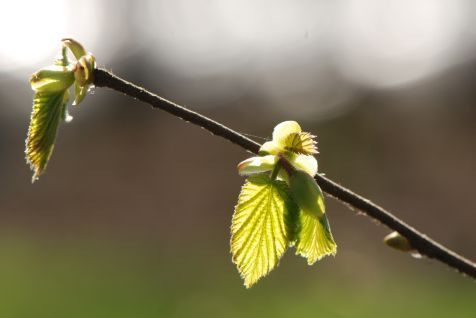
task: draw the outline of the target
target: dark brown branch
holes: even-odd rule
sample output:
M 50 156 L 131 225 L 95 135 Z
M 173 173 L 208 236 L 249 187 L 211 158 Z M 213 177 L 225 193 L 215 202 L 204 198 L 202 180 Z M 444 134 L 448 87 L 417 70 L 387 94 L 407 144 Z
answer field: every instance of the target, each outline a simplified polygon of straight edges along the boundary
M 315 178 L 323 191 L 354 208 L 379 221 L 408 239 L 413 247 L 421 254 L 444 263 L 462 273 L 476 279 L 476 264 L 441 245 L 402 221 L 383 208 L 379 206 L 325 177 L 318 174 Z M 253 153 L 257 153 L 260 148 L 260 144 L 225 126 L 211 119 L 152 93 L 138 86 L 124 80 L 103 69 L 96 69 L 94 73 L 94 84 L 99 87 L 108 87 L 149 104 L 154 108 L 162 109 L 186 121 L 206 129 L 212 133 L 228 140 Z

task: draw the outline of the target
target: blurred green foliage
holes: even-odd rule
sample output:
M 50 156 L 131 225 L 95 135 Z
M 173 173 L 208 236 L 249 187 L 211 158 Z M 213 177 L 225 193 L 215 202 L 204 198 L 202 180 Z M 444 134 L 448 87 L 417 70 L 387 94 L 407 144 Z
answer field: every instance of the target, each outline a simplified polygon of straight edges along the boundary
M 0 243 L 1 260 L 0 265 L 0 317 L 11 318 L 45 318 L 66 317 L 71 318 L 138 317 L 333 317 L 473 317 L 476 311 L 474 282 L 449 272 L 442 271 L 439 279 L 411 276 L 392 275 L 391 269 L 383 276 L 380 283 L 373 281 L 366 282 L 358 277 L 337 277 L 339 272 L 325 266 L 314 271 L 306 270 L 303 279 L 292 277 L 297 268 L 279 267 L 272 279 L 264 281 L 250 290 L 245 289 L 231 262 L 216 251 L 206 250 L 195 250 L 185 256 L 173 250 L 157 246 L 153 254 L 154 246 L 132 243 L 86 241 L 78 242 L 56 242 L 52 240 L 34 240 L 3 237 Z M 289 267 L 307 266 L 301 261 Z M 294 257 L 289 257 L 285 263 L 291 262 Z

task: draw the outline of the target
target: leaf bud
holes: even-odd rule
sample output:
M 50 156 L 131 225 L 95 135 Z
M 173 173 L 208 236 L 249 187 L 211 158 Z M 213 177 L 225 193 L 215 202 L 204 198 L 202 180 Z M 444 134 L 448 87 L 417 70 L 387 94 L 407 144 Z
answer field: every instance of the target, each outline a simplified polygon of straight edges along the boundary
M 415 250 L 408 239 L 399 233 L 395 231 L 385 236 L 384 241 L 385 244 L 395 249 L 405 252 L 410 252 Z

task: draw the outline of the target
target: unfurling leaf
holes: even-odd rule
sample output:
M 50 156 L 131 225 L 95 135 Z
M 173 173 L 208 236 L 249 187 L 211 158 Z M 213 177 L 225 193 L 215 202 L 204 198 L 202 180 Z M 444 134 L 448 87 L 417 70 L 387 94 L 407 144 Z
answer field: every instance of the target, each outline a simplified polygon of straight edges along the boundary
M 288 170 L 290 194 L 299 207 L 306 213 L 316 218 L 317 219 L 323 216 L 325 212 L 324 198 L 321 190 L 315 181 L 314 178 L 304 171 L 295 169 L 293 170 Z M 294 169 L 290 165 L 286 168 Z
M 326 255 L 335 255 L 337 246 L 332 236 L 325 211 L 324 198 L 321 190 L 313 178 L 306 172 L 299 170 L 293 170 L 288 166 L 290 194 L 301 210 L 299 218 L 300 231 L 297 238 L 296 247 L 296 253 L 308 259 L 308 264 L 311 265 Z
M 325 256 L 330 255 L 335 255 L 337 250 L 337 246 L 332 236 L 326 215 L 324 215 L 318 219 L 307 213 L 301 212 L 299 215 L 299 223 L 300 229 L 295 246 L 296 246 L 296 254 L 300 255 L 306 258 L 309 265 L 311 265 Z
M 32 75 L 30 79 L 30 83 L 32 88 L 35 92 L 55 92 L 67 90 L 74 82 L 74 75 L 72 69 L 65 66 L 57 65 L 51 65 L 53 66 L 46 67 L 38 71 Z
M 93 73 L 96 66 L 94 56 L 90 53 L 86 53 L 82 45 L 78 42 L 72 39 L 63 39 L 61 53 L 61 58 L 56 60 L 54 65 L 40 69 L 30 77 L 30 84 L 35 93 L 33 101 L 33 108 L 26 143 L 26 157 L 27 161 L 34 172 L 32 181 L 37 180 L 46 167 L 53 151 L 54 145 L 59 123 L 61 119 L 68 122 L 73 118 L 68 115 L 66 105 L 69 99 L 69 89 L 74 83 L 74 104 L 77 105 L 84 99 L 89 89 L 93 83 Z M 70 63 L 67 56 L 67 49 L 70 49 L 77 60 L 76 63 Z
M 238 164 L 237 168 L 239 174 L 245 176 L 254 174 L 261 173 L 273 170 L 277 160 L 277 157 L 273 155 L 268 155 L 266 156 L 252 157 L 243 161 Z
M 71 38 L 65 38 L 61 40 L 64 46 L 65 47 L 66 47 L 73 53 L 74 57 L 78 60 L 83 56 L 87 54 L 87 53 L 83 46 L 77 41 Z
M 305 132 L 301 132 L 297 133 L 293 133 L 288 136 L 285 141 L 285 149 L 299 154 L 312 155 L 318 153 L 316 145 L 316 141 L 314 140 L 315 136 L 309 133 Z
M 70 117 L 67 113 L 66 107 L 69 97 L 69 92 L 66 90 L 53 92 L 37 92 L 34 97 L 33 102 L 33 108 L 26 143 L 26 155 L 27 161 L 34 172 L 32 182 L 36 181 L 46 167 L 49 159 L 53 151 L 59 123 L 61 119 L 65 120 Z
M 258 156 L 247 159 L 238 164 L 238 171 L 240 175 L 250 176 L 242 189 L 233 219 L 232 230 L 232 247 L 233 259 L 245 281 L 245 286 L 249 287 L 275 267 L 287 246 L 295 246 L 297 255 L 305 257 L 310 266 L 326 255 L 335 255 L 337 246 L 332 236 L 326 214 L 323 194 L 313 177 L 317 174 L 318 164 L 313 154 L 317 153 L 316 143 L 312 134 L 302 131 L 300 125 L 294 121 L 286 121 L 279 124 L 274 128 L 272 140 L 264 143 L 260 148 Z M 276 231 L 283 228 L 286 230 Z
M 95 59 L 93 55 L 89 53 L 81 57 L 76 64 L 74 70 L 75 85 L 74 86 L 75 96 L 74 100 L 73 105 L 79 105 L 84 99 L 90 87 L 92 87 L 93 81 L 93 72 L 96 66 Z
M 266 174 L 260 174 L 249 177 L 242 189 L 234 212 L 232 223 L 231 251 L 233 256 L 233 261 L 237 266 L 247 288 L 251 286 L 277 266 L 279 260 L 294 237 L 294 221 L 298 212 L 297 207 L 289 197 L 287 186 L 283 181 L 273 180 Z

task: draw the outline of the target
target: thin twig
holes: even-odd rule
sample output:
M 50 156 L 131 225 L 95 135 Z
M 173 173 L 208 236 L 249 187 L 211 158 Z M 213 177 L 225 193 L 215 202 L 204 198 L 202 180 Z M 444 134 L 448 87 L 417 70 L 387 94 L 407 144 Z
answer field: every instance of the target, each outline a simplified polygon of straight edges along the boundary
M 476 279 L 476 264 L 441 245 L 402 221 L 380 206 L 323 176 L 318 174 L 315 178 L 322 190 L 341 201 L 377 220 L 408 239 L 413 247 L 421 254 L 444 263 L 462 273 Z M 188 122 L 192 123 L 228 140 L 253 153 L 258 153 L 260 144 L 225 126 L 213 120 L 150 92 L 138 86 L 124 80 L 103 69 L 96 69 L 94 73 L 94 84 L 99 87 L 108 87 L 149 104 L 154 108 L 162 109 Z

